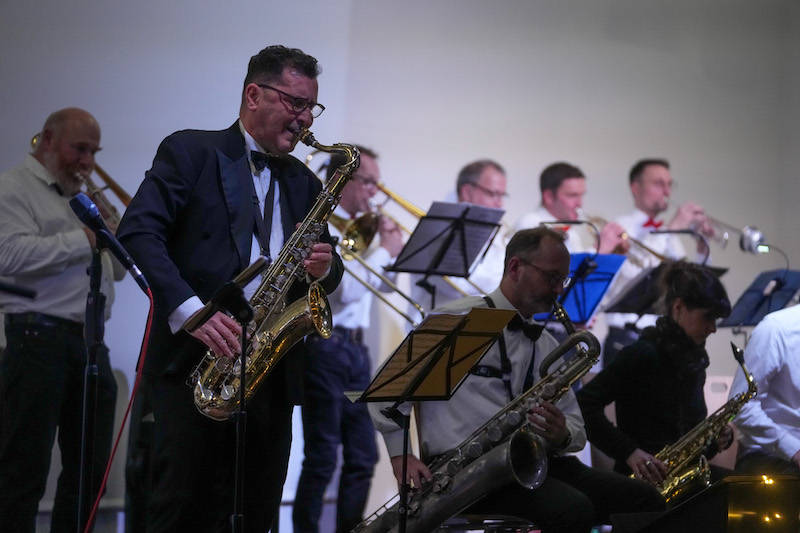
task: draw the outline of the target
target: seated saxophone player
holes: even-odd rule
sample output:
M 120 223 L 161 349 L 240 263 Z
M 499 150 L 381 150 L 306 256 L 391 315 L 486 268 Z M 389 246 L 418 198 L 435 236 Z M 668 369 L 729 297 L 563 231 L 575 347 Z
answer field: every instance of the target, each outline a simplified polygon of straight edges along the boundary
M 96 236 L 78 220 L 69 205 L 69 199 L 81 189 L 83 178 L 93 172 L 101 135 L 99 124 L 89 112 L 76 108 L 65 108 L 52 113 L 46 120 L 33 152 L 25 157 L 23 164 L 0 175 L 0 277 L 7 282 L 37 291 L 35 300 L 0 292 L 0 309 L 5 315 L 5 330 L 8 344 L 0 362 L 0 528 L 5 532 L 34 531 L 38 504 L 45 492 L 53 445 L 57 434 L 62 466 L 52 512 L 51 526 L 53 531 L 76 531 L 77 523 L 83 387 L 86 347 L 83 328 L 90 282 L 87 273 Z M 98 350 L 98 390 L 94 444 L 92 499 L 99 488 L 110 450 L 117 388 L 107 350 Z M 114 280 L 121 280 L 126 270 L 103 251 L 101 290 L 106 299 L 104 319 L 109 318 L 114 297 Z
M 519 312 L 503 331 L 503 341 L 493 345 L 448 401 L 421 402 L 418 418 L 423 461 L 410 454 L 408 458 L 408 481 L 416 487 L 432 476 L 427 466 L 432 458 L 453 449 L 512 400 L 531 387 L 538 378 L 541 361 L 557 346 L 557 342 L 533 320 L 533 314 L 549 312 L 568 278 L 569 256 L 561 233 L 542 227 L 517 232 L 507 245 L 504 272 L 499 286 L 485 298 L 477 296 L 460 299 L 436 310 L 449 313 L 467 312 L 474 307 L 495 307 L 503 309 L 515 309 Z M 566 454 L 582 449 L 585 443 L 583 421 L 573 392 L 569 388 L 555 404 L 543 400 L 527 414 L 533 430 L 542 440 L 549 456 L 548 474 L 542 485 L 531 491 L 513 482 L 483 497 L 464 512 L 511 515 L 531 520 L 545 532 L 588 532 L 595 523 L 608 521 L 609 514 L 639 511 L 659 511 L 665 505 L 657 491 L 643 482 L 586 466 L 575 457 Z M 386 443 L 396 478 L 401 479 L 402 465 L 403 433 L 396 424 L 380 414 L 380 406 L 371 404 L 370 411 Z
M 541 172 L 539 182 L 541 196 L 540 205 L 536 210 L 522 216 L 516 223 L 516 230 L 535 227 L 545 222 L 579 220 L 583 218 L 581 210 L 586 190 L 586 178 L 581 169 L 567 162 L 557 162 L 548 166 Z M 611 222 L 604 225 L 598 236 L 588 234 L 585 230 L 585 226 L 565 225 L 560 226 L 554 225 L 553 229 L 561 231 L 565 234 L 565 244 L 570 253 L 593 252 L 604 253 L 626 253 L 629 243 L 621 237 L 623 230 L 618 224 Z
M 208 419 L 197 410 L 187 378 L 209 348 L 222 357 L 234 357 L 240 350 L 240 327 L 231 317 L 219 311 L 191 334 L 181 327 L 217 290 L 262 254 L 275 260 L 314 204 L 323 185 L 303 163 L 288 154 L 294 149 L 300 130 L 309 126 L 324 108 L 318 103 L 317 60 L 297 49 L 269 45 L 251 58 L 244 80 L 238 119 L 227 129 L 216 131 L 184 130 L 169 135 L 161 142 L 151 167 L 122 220 L 118 236 L 151 283 L 156 310 L 144 370 L 147 377 L 154 418 L 152 459 L 153 489 L 148 503 L 147 532 L 220 531 L 230 528 L 234 490 L 235 424 Z M 245 530 L 262 532 L 271 527 L 279 507 L 290 449 L 292 408 L 302 400 L 304 346 L 301 342 L 282 357 L 248 402 L 243 512 Z M 294 281 L 286 300 L 293 303 L 307 290 L 306 281 L 319 280 L 325 292 L 333 291 L 341 278 L 342 265 L 325 228 L 318 242 L 291 251 L 301 257 L 307 279 Z M 248 299 L 262 280 L 257 277 L 244 291 Z
M 305 376 L 305 395 L 302 407 L 304 439 L 304 458 L 295 496 L 292 518 L 295 532 L 318 532 L 324 494 L 335 472 L 340 445 L 343 461 L 337 495 L 336 531 L 348 532 L 362 520 L 375 464 L 378 459 L 374 427 L 365 404 L 352 402 L 344 396 L 345 391 L 364 390 L 369 383 L 371 375 L 371 360 L 363 333 L 369 327 L 373 295 L 353 274 L 376 290 L 390 290 L 379 277 L 357 261 L 347 261 L 348 272 L 344 274 L 340 286 L 328 297 L 333 313 L 334 331 L 328 340 L 314 334 L 307 339 L 309 354 Z M 359 167 L 343 190 L 341 200 L 333 215 L 345 223 L 357 220 L 360 215 L 370 216 L 370 200 L 378 191 L 380 176 L 376 152 L 358 145 L 361 159 Z M 378 219 L 378 246 L 360 255 L 374 271 L 381 273 L 403 248 L 403 236 L 396 224 L 385 217 Z M 336 168 L 345 162 L 341 154 L 333 154 L 327 167 L 328 179 Z M 329 222 L 330 233 L 335 237 L 342 238 L 341 226 Z
M 654 230 L 679 230 L 692 229 L 707 237 L 714 234 L 702 206 L 692 202 L 687 202 L 679 206 L 670 220 L 661 218 L 668 208 L 673 185 L 669 162 L 664 159 L 642 159 L 634 164 L 629 173 L 629 185 L 635 207 L 633 211 L 615 219 L 628 235 L 642 243 L 661 256 L 674 260 L 686 257 L 686 251 L 677 234 L 650 234 Z M 636 340 L 640 328 L 654 324 L 656 317 L 652 315 L 638 316 L 634 314 L 609 313 L 605 316 L 610 329 L 603 348 L 603 364 L 610 362 L 622 347 Z M 620 269 L 616 280 L 609 289 L 607 301 L 624 291 L 630 283 L 644 268 L 656 266 L 661 262 L 661 258 L 639 246 L 631 246 L 627 259 Z M 707 251 L 699 241 L 698 253 L 702 258 Z
M 757 396 L 742 407 L 734 422 L 740 433 L 739 445 L 736 466 L 737 471 L 750 474 L 800 474 L 800 385 L 800 304 L 768 314 L 755 328 L 744 352 L 745 363 L 753 376 L 758 388 Z M 738 369 L 730 393 L 731 398 L 747 388 L 743 372 Z
M 477 295 L 496 286 L 502 275 L 505 243 L 499 231 L 484 256 L 480 257 L 469 279 L 452 277 L 446 280 L 438 276 L 430 276 L 426 278 L 415 273 L 411 277 L 411 297 L 427 311 L 438 305 L 451 301 L 464 295 Z M 458 202 L 464 202 L 486 207 L 502 209 L 506 196 L 506 174 L 502 166 L 493 160 L 483 159 L 468 164 L 460 170 L 456 183 L 456 193 Z M 409 307 L 409 313 L 416 313 L 415 309 Z
M 667 465 L 654 455 L 666 445 L 676 442 L 691 429 L 707 417 L 707 410 L 703 391 L 709 359 L 705 346 L 706 339 L 716 330 L 716 319 L 730 315 L 731 307 L 725 290 L 716 276 L 703 267 L 678 261 L 665 272 L 662 282 L 666 313 L 658 318 L 655 325 L 645 329 L 635 343 L 624 348 L 617 357 L 577 393 L 589 441 L 615 460 L 614 468 L 617 472 L 634 475 L 656 485 L 663 482 L 668 473 Z M 720 450 L 725 449 L 732 443 L 733 433 L 729 425 L 704 454 L 709 459 Z M 604 407 L 615 401 L 616 426 L 605 416 Z M 712 466 L 712 479 L 723 477 L 728 471 Z

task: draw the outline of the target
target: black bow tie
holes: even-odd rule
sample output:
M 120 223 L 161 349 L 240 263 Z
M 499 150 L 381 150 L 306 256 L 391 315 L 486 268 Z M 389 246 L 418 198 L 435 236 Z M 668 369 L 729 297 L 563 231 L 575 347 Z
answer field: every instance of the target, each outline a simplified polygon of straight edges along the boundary
M 275 156 L 261 152 L 255 151 L 251 151 L 250 154 L 256 172 L 260 172 L 271 164 L 271 161 Z
M 519 314 L 516 314 L 507 326 L 508 331 L 517 331 L 521 330 L 523 334 L 533 341 L 537 341 L 541 334 L 544 328 L 544 326 L 537 324 L 530 324 L 524 321 Z

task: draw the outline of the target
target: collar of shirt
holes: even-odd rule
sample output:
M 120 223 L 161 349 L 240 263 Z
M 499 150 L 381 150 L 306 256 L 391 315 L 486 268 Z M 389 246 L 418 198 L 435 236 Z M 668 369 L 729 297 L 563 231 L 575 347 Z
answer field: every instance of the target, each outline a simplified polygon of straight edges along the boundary
M 44 182 L 48 187 L 52 187 L 53 185 L 57 185 L 57 182 L 52 174 L 31 154 L 27 154 L 24 162 L 24 166 L 37 178 Z
M 260 146 L 244 127 L 240 119 L 238 123 L 239 128 L 244 138 L 248 156 L 248 161 L 250 165 L 251 173 L 255 176 L 259 176 L 263 175 L 270 176 L 270 171 L 268 166 L 257 172 L 250 156 L 250 152 L 256 151 L 257 152 L 267 153 L 269 152 Z

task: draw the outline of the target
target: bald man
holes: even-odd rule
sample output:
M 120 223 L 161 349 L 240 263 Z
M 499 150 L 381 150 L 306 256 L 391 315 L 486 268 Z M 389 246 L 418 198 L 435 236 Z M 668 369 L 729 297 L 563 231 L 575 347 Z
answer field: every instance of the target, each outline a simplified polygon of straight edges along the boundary
M 0 523 L 4 532 L 34 532 L 38 502 L 44 493 L 57 429 L 62 465 L 52 515 L 52 531 L 76 531 L 81 436 L 82 386 L 86 351 L 83 326 L 89 283 L 87 271 L 95 244 L 94 234 L 79 221 L 67 203 L 79 190 L 84 179 L 94 168 L 94 156 L 100 148 L 100 128 L 94 117 L 82 109 L 65 108 L 48 116 L 34 151 L 19 166 L 0 175 L 0 276 L 9 282 L 35 290 L 38 296 L 32 300 L 0 292 L 0 309 L 5 315 L 6 350 L 0 362 Z M 93 471 L 93 498 L 99 486 L 110 449 L 116 391 L 107 351 L 98 350 L 99 373 Z M 123 278 L 125 270 L 105 252 L 101 255 L 103 275 L 101 290 L 106 296 L 105 318 L 109 317 L 113 295 L 113 280 Z

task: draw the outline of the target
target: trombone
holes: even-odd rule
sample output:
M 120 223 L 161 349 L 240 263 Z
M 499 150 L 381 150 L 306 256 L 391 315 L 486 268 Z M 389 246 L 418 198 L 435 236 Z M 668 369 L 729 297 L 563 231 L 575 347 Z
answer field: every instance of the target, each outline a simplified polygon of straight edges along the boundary
M 76 174 L 79 179 L 84 182 L 87 194 L 98 207 L 104 212 L 108 214 L 105 222 L 115 230 L 121 221 L 121 216 L 115 205 L 108 200 L 103 191 L 109 188 L 126 208 L 131 203 L 131 197 L 99 164 L 95 163 L 94 170 L 106 186 L 100 187 L 92 180 L 90 175 Z M 35 150 L 41 139 L 41 132 L 37 132 L 30 140 L 31 148 Z
M 359 255 L 369 247 L 378 229 L 379 213 L 368 212 L 353 220 L 348 220 L 333 213 L 329 216 L 329 222 L 343 235 L 336 243 L 344 260 L 355 260 L 371 273 L 378 277 L 381 281 L 407 301 L 420 313 L 421 317 L 426 317 L 422 306 L 401 290 L 395 283 L 382 273 L 377 271 Z M 415 327 L 419 324 L 410 316 L 390 301 L 381 291 L 377 290 L 345 264 L 343 264 L 345 271 L 383 302 Z M 315 150 L 306 156 L 305 165 L 310 168 L 312 159 L 320 150 Z M 321 171 L 325 166 L 321 166 L 317 171 Z
M 368 248 L 377 230 L 379 215 L 369 211 L 354 220 L 347 220 L 335 214 L 330 215 L 329 222 L 341 232 L 342 236 L 336 243 L 342 253 L 342 258 L 346 260 L 354 259 L 370 272 L 376 276 L 385 284 L 411 304 L 420 314 L 423 319 L 425 315 L 424 308 L 401 290 L 394 282 L 367 263 L 360 254 Z M 382 301 L 408 321 L 414 328 L 418 325 L 416 321 L 395 305 L 382 293 L 370 285 L 367 281 L 357 274 L 345 264 L 344 268 L 349 274 Z

